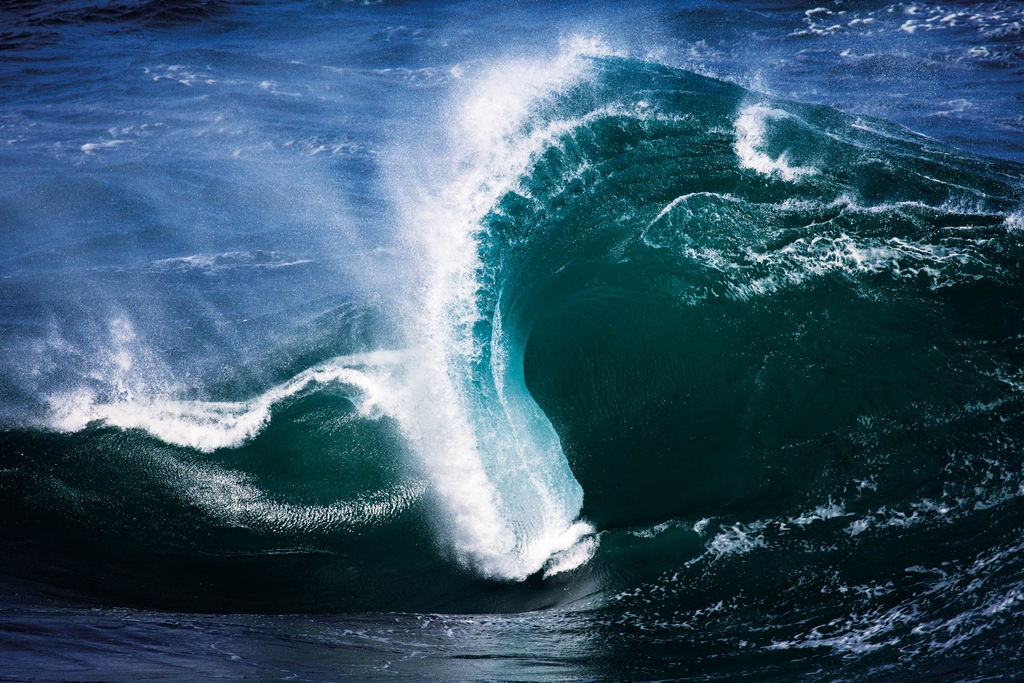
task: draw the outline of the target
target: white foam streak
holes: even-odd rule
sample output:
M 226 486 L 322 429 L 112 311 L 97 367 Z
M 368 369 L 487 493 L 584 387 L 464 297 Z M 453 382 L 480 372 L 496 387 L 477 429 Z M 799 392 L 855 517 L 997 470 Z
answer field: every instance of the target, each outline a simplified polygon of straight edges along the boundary
M 963 212 L 986 216 L 976 208 L 953 206 L 934 207 L 916 202 L 902 202 L 864 207 L 845 195 L 827 204 L 811 201 L 789 199 L 780 204 L 751 203 L 728 194 L 697 192 L 679 196 L 663 207 L 645 229 L 642 238 L 650 248 L 675 250 L 681 258 L 699 263 L 703 268 L 719 273 L 729 298 L 745 301 L 835 273 L 858 279 L 864 276 L 886 275 L 894 279 L 927 282 L 934 290 L 977 277 L 978 272 L 1000 273 L 997 256 L 989 248 L 989 240 L 970 236 L 970 219 L 965 227 L 948 226 L 937 239 L 915 240 L 909 238 L 862 236 L 836 230 L 835 217 L 824 214 L 814 223 L 811 216 L 800 218 L 800 212 L 837 212 L 840 217 L 860 214 L 889 215 L 914 222 L 920 212 Z M 777 247 L 763 240 L 779 217 L 789 215 L 804 221 L 804 230 L 812 233 Z M 1007 230 L 1014 230 L 1015 214 L 1002 215 Z M 708 225 L 716 229 L 710 234 Z
M 340 501 L 325 505 L 301 505 L 279 502 L 268 497 L 262 489 L 250 481 L 246 475 L 214 466 L 188 463 L 165 457 L 160 462 L 170 476 L 168 481 L 188 502 L 204 511 L 209 516 L 233 527 L 273 529 L 277 531 L 298 532 L 321 532 L 331 529 L 355 527 L 391 518 L 409 506 L 425 492 L 425 484 L 416 481 L 360 496 L 352 501 Z
M 48 427 L 64 432 L 80 431 L 92 423 L 127 429 L 140 429 L 165 442 L 208 452 L 222 448 L 236 447 L 255 436 L 268 422 L 274 405 L 299 393 L 314 384 L 340 383 L 354 388 L 357 406 L 364 415 L 370 416 L 387 402 L 384 395 L 390 390 L 379 378 L 358 368 L 395 364 L 403 358 L 400 352 L 379 351 L 374 353 L 343 356 L 314 367 L 248 401 L 230 402 L 174 399 L 171 395 L 150 388 L 140 379 L 132 382 L 126 375 L 110 377 L 107 382 L 115 390 L 105 397 L 92 388 L 82 388 L 48 397 L 50 411 Z M 123 350 L 121 370 L 128 374 L 133 366 L 129 357 Z
M 917 277 L 922 274 L 937 286 L 942 284 L 943 268 L 947 263 L 966 264 L 975 258 L 954 247 L 892 238 L 887 240 L 867 239 L 860 241 L 844 233 L 834 237 L 819 236 L 808 239 L 801 237 L 778 251 L 762 253 L 748 251 L 747 258 L 750 262 L 773 268 L 773 274 L 746 282 L 732 283 L 731 294 L 737 299 L 746 300 L 834 272 L 840 272 L 852 275 L 887 273 L 896 279 Z

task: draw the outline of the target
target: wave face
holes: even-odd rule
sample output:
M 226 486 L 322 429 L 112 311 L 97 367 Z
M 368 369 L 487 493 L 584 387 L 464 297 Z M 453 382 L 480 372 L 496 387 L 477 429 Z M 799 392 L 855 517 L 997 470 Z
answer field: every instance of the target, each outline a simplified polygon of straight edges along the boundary
M 78 605 L 145 609 L 130 637 L 145 642 L 164 612 L 370 614 L 345 622 L 203 617 L 188 623 L 188 647 L 213 649 L 222 630 L 252 628 L 239 656 L 258 658 L 262 644 L 286 637 L 386 656 L 430 657 L 427 678 L 576 678 L 587 679 L 884 680 L 896 670 L 940 678 L 967 660 L 984 673 L 1019 665 L 1024 519 L 1024 171 L 1019 164 L 966 154 L 890 122 L 758 93 L 735 84 L 615 51 L 594 40 L 572 39 L 554 56 L 448 70 L 443 132 L 416 145 L 396 134 L 385 173 L 388 232 L 371 238 L 346 232 L 344 254 L 331 256 L 299 241 L 261 250 L 220 243 L 168 253 L 141 244 L 131 264 L 103 263 L 83 272 L 117 290 L 181 291 L 161 301 L 160 325 L 148 319 L 149 300 L 124 300 L 77 331 L 60 327 L 92 304 L 90 300 L 7 344 L 25 355 L 5 365 L 0 452 L 0 543 L 5 595 L 44 595 L 57 619 L 84 619 Z M 224 307 L 268 326 L 301 310 L 305 316 L 272 344 L 225 328 Z M 215 54 L 206 74 L 164 65 L 145 75 L 183 87 L 240 87 L 217 72 Z M 538 655 L 517 669 L 467 669 L 461 658 L 502 658 L 512 640 Z M 25 293 L 46 290 L 51 274 L 33 270 L 35 256 L 10 271 Z M 298 193 L 299 181 L 282 189 L 306 221 L 320 214 L 322 192 Z M 327 315 L 302 308 L 340 260 Z M 166 17 L 144 2 L 145 20 L 174 23 L 214 11 L 194 2 Z M 308 153 L 358 154 L 336 140 L 302 140 Z M 261 97 L 298 98 L 292 83 L 256 83 Z M 128 142 L 81 144 L 89 164 Z M 168 207 L 138 200 L 139 222 L 168 214 Z M 255 225 L 281 218 L 239 199 Z M 260 299 L 281 291 L 272 311 Z
M 591 60 L 592 76 L 537 106 L 538 121 L 569 121 L 514 188 L 503 195 L 485 219 L 491 262 L 515 264 L 503 276 L 502 315 L 529 327 L 525 381 L 555 427 L 586 496 L 583 514 L 604 532 L 596 562 L 623 583 L 607 608 L 623 626 L 611 640 L 657 660 L 659 675 L 686 676 L 718 656 L 753 675 L 797 675 L 810 662 L 852 661 L 851 671 L 965 653 L 981 638 L 1009 657 L 1020 583 L 1010 568 L 1021 562 L 1021 375 L 1021 168 L 964 155 L 887 122 L 757 95 L 735 85 L 640 61 L 601 56 Z

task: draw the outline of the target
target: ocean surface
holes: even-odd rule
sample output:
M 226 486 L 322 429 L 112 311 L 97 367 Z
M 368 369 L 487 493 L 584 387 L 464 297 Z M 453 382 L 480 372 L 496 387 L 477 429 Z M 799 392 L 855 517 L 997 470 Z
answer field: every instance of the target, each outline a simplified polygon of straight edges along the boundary
M 1024 679 L 1024 5 L 1016 2 L 788 2 L 767 0 L 651 2 L 346 2 L 339 0 L 6 0 L 0 13 L 0 681 L 612 681 L 983 681 Z

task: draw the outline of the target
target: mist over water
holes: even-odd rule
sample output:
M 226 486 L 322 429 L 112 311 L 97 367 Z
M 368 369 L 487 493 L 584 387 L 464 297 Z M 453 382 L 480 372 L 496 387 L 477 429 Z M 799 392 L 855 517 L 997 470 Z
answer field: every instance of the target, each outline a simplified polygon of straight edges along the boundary
M 78 1 L 0 9 L 0 225 L 0 637 L 6 680 L 130 680 L 210 675 L 229 679 L 660 680 L 987 680 L 1019 671 L 1024 473 L 1022 401 L 1024 171 L 1021 141 L 1022 12 L 1014 3 L 829 5 L 796 9 L 771 3 L 521 5 Z

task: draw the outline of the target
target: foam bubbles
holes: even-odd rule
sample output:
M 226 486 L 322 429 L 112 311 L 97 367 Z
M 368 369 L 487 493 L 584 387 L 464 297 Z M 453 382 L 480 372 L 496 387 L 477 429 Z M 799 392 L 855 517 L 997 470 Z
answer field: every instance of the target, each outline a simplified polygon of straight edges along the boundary
M 274 500 L 244 474 L 212 465 L 188 463 L 165 457 L 161 461 L 162 468 L 170 475 L 168 482 L 186 500 L 202 510 L 211 517 L 235 527 L 269 529 L 292 532 L 322 532 L 329 529 L 350 528 L 378 522 L 393 517 L 407 508 L 426 492 L 424 483 L 417 481 L 362 495 L 353 500 L 317 505 L 304 505 L 285 503 Z

